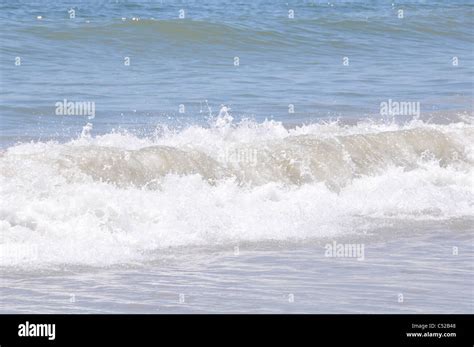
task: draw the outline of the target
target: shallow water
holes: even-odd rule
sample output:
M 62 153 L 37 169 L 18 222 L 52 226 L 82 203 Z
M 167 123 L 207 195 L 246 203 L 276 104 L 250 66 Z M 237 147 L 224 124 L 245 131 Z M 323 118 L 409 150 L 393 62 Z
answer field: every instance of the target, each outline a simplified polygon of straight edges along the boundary
M 123 266 L 108 268 L 80 268 L 52 271 L 45 270 L 34 273 L 9 271 L 3 277 L 3 312 L 28 313 L 218 313 L 468 313 L 473 311 L 472 242 L 472 227 L 460 222 L 428 225 L 412 225 L 403 230 L 391 229 L 383 230 L 385 241 L 378 238 L 372 241 L 368 237 L 360 239 L 338 239 L 338 242 L 364 242 L 364 260 L 325 257 L 325 242 L 334 242 L 329 240 L 307 244 L 242 244 L 238 249 L 221 247 L 212 249 L 182 249 L 162 255 L 162 259 L 142 266 Z M 453 247 L 458 247 L 458 253 L 453 255 Z

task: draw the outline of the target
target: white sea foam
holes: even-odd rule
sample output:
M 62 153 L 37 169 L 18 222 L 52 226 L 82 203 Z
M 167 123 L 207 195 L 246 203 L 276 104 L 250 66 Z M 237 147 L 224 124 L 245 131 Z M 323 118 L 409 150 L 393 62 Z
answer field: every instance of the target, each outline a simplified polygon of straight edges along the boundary
M 349 126 L 334 123 L 309 125 L 288 129 L 278 122 L 268 121 L 259 124 L 251 121 L 233 124 L 231 119 L 219 117 L 208 128 L 193 126 L 179 132 L 161 129 L 154 138 L 139 138 L 126 133 L 113 133 L 100 136 L 87 135 L 64 144 L 54 142 L 18 144 L 1 153 L 0 258 L 2 266 L 47 266 L 53 264 L 81 264 L 97 266 L 144 261 L 157 256 L 161 250 L 176 247 L 225 245 L 246 242 L 305 240 L 351 234 L 375 230 L 388 221 L 392 223 L 404 220 L 447 220 L 457 218 L 472 218 L 474 197 L 473 178 L 473 150 L 474 127 L 468 122 L 438 125 L 415 121 L 405 125 L 365 123 Z

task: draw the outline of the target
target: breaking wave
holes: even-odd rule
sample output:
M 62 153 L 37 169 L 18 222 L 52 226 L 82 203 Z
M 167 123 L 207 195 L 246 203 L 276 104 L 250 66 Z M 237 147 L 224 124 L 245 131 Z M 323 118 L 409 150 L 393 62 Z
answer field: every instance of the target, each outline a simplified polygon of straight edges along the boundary
M 247 242 L 304 240 L 371 232 L 387 223 L 406 221 L 469 219 L 473 217 L 473 151 L 474 127 L 470 121 L 441 125 L 413 121 L 404 125 L 363 122 L 353 125 L 318 123 L 289 128 L 274 120 L 258 123 L 248 120 L 235 124 L 227 112 L 214 120 L 209 127 L 192 126 L 179 132 L 160 127 L 153 138 L 142 138 L 126 133 L 113 133 L 91 137 L 92 126 L 88 124 L 80 138 L 65 143 L 51 142 L 25 143 L 10 147 L 1 154 L 0 257 L 2 266 L 41 266 L 53 264 L 81 264 L 97 266 L 143 261 L 170 247 L 217 246 Z

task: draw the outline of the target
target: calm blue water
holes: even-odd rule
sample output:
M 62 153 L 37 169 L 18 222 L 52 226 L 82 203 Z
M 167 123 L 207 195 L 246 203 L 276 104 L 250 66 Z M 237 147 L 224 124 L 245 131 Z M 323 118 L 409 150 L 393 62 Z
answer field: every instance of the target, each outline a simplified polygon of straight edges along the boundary
M 5 1 L 0 4 L 1 27 L 0 44 L 1 97 L 0 104 L 2 144 L 10 144 L 18 138 L 67 138 L 77 136 L 86 122 L 85 117 L 55 116 L 55 103 L 64 100 L 96 102 L 95 132 L 100 134 L 121 127 L 148 134 L 159 123 L 179 125 L 204 122 L 209 113 L 205 99 L 215 115 L 223 103 L 232 108 L 233 117 L 272 118 L 289 123 L 309 122 L 321 117 L 378 116 L 380 103 L 389 99 L 420 102 L 424 115 L 441 110 L 468 111 L 472 110 L 473 56 L 473 1 L 406 1 L 399 3 L 376 1 L 297 2 L 269 1 Z M 75 19 L 70 19 L 69 9 L 75 9 Z M 21 57 L 21 66 L 15 66 L 15 57 Z M 124 57 L 130 57 L 130 66 L 124 66 Z M 294 113 L 288 113 L 288 104 L 294 105 Z M 453 56 L 458 58 L 458 67 L 452 64 Z M 349 66 L 343 65 L 344 56 L 349 58 Z M 240 65 L 234 67 L 234 57 L 238 57 Z M 186 19 L 178 19 L 182 8 Z M 294 11 L 294 19 L 288 18 L 290 9 Z M 181 103 L 185 108 L 184 113 L 178 113 Z M 399 9 L 404 10 L 402 19 L 398 18 Z

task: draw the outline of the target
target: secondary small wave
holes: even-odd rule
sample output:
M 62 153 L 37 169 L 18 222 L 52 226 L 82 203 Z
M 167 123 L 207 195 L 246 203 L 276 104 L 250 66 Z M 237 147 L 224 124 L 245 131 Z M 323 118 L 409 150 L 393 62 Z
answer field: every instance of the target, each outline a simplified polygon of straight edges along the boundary
M 189 43 L 233 46 L 242 45 L 274 46 L 283 43 L 287 44 L 285 35 L 277 31 L 258 29 L 243 25 L 227 24 L 201 20 L 154 19 L 124 18 L 105 23 L 93 23 L 83 24 L 72 30 L 68 28 L 31 27 L 23 30 L 24 34 L 29 34 L 56 41 L 100 40 L 107 44 L 115 44 L 118 39 L 121 45 L 129 43 L 134 44 L 147 42 L 149 43 L 168 42 L 174 45 L 178 43 L 183 44 Z

